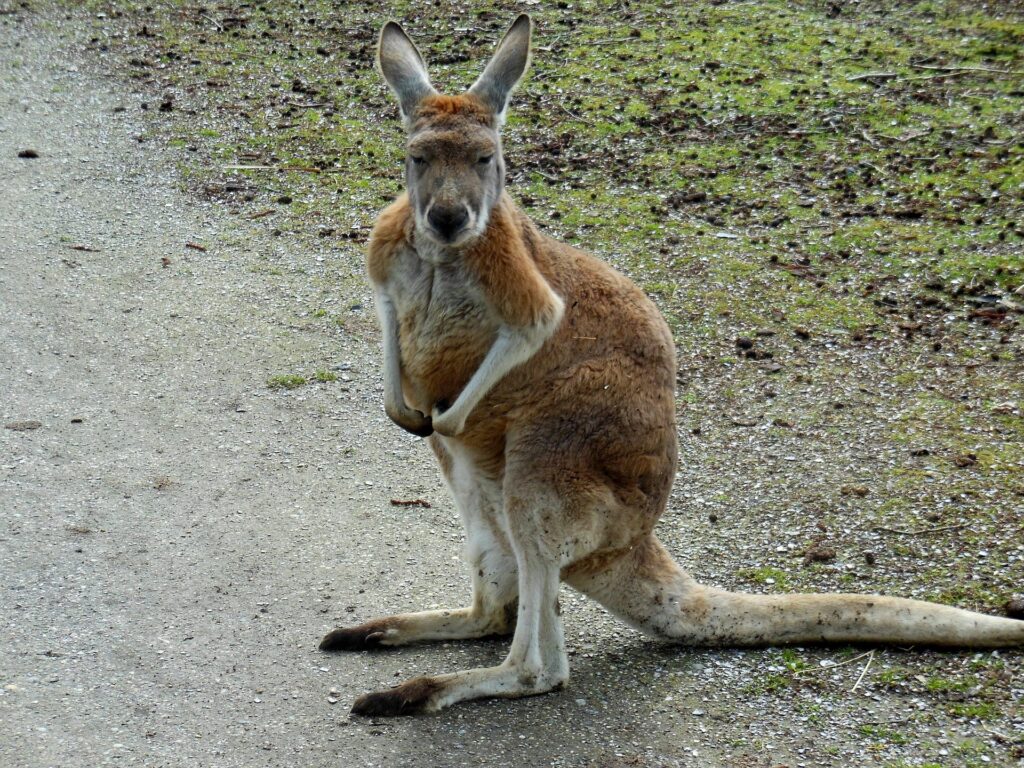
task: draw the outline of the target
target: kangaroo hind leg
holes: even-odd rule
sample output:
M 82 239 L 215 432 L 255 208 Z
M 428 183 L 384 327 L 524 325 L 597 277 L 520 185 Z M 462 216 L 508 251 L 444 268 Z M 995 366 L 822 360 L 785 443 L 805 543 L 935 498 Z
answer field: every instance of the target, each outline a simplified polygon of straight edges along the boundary
M 433 437 L 431 441 L 466 528 L 465 560 L 471 571 L 473 593 L 471 605 L 463 608 L 421 611 L 376 619 L 358 626 L 335 629 L 326 635 L 319 646 L 323 651 L 361 650 L 381 646 L 398 646 L 418 642 L 467 639 L 496 635 L 510 635 L 515 626 L 518 598 L 517 567 L 516 558 L 506 536 L 498 524 L 501 489 L 498 483 L 480 475 L 469 459 L 445 448 L 438 437 Z
M 561 503 L 557 496 L 542 488 L 529 488 L 527 480 L 506 477 L 506 487 L 516 488 L 515 493 L 506 495 L 505 514 L 518 567 L 519 600 L 517 621 L 508 656 L 499 666 L 473 669 L 447 674 L 414 678 L 393 689 L 366 694 L 354 703 L 352 713 L 371 716 L 410 714 L 435 711 L 461 701 L 489 697 L 519 697 L 543 693 L 560 687 L 568 678 L 569 668 L 558 602 L 561 561 L 537 525 L 544 518 L 558 516 Z
M 622 557 L 598 572 L 569 573 L 567 579 L 572 586 L 603 604 L 609 610 L 633 626 L 656 637 L 690 645 L 717 646 L 751 646 L 820 642 L 843 643 L 853 642 L 919 644 L 954 647 L 1003 647 L 1024 645 L 1024 623 L 924 601 L 862 594 L 797 594 L 767 595 L 735 593 L 699 584 L 673 561 L 663 546 L 652 534 Z

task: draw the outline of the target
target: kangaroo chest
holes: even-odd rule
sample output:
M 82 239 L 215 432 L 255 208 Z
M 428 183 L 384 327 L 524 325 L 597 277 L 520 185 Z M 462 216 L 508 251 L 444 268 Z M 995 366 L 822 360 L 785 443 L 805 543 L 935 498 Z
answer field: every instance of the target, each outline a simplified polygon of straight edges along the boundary
M 458 262 L 435 264 L 422 259 L 412 249 L 406 249 L 394 263 L 389 277 L 387 289 L 396 310 L 404 380 L 412 399 L 427 407 L 441 400 L 453 401 L 480 364 L 494 339 L 498 326 L 476 282 Z

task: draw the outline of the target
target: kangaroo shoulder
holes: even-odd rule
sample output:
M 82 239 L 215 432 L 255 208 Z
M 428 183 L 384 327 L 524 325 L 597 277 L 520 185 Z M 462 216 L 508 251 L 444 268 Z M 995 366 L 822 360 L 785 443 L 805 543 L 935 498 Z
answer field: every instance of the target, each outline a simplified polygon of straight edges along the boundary
M 367 259 L 367 269 L 371 280 L 376 284 L 384 283 L 387 279 L 393 259 L 400 248 L 411 241 L 413 217 L 407 194 L 403 193 L 379 215 L 370 236 Z
M 543 255 L 540 251 L 540 237 L 507 197 L 495 207 L 485 235 L 467 251 L 466 264 L 476 277 L 492 305 L 506 322 L 516 326 L 522 326 L 551 321 L 561 310 L 561 302 L 544 273 Z

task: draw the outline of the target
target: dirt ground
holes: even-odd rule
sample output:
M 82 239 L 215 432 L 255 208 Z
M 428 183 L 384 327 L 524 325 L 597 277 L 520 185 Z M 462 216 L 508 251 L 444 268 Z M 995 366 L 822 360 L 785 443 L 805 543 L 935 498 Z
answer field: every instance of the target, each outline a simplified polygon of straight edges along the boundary
M 325 630 L 398 610 L 462 604 L 469 590 L 458 559 L 462 531 L 425 445 L 389 424 L 383 414 L 378 350 L 366 286 L 356 281 L 331 300 L 347 320 L 327 330 L 307 316 L 332 272 L 355 270 L 348 251 L 312 247 L 226 213 L 224 206 L 183 192 L 181 157 L 147 140 L 146 95 L 98 72 L 72 19 L 44 14 L 0 16 L 0 345 L 7 361 L 0 372 L 0 764 L 14 768 L 53 766 L 733 766 L 737 767 L 1020 765 L 1024 731 L 1022 653 L 941 653 L 889 649 L 816 649 L 745 651 L 678 650 L 649 642 L 567 591 L 563 599 L 573 674 L 568 690 L 528 700 L 473 702 L 431 717 L 375 721 L 348 717 L 355 696 L 416 674 L 497 663 L 503 643 L 475 642 L 346 655 L 325 655 L 315 648 Z M 724 485 L 715 463 L 700 464 L 711 446 L 684 443 L 686 466 L 663 533 L 683 561 L 707 579 L 721 568 L 730 587 L 746 547 L 783 552 L 800 511 L 708 524 L 712 489 L 750 501 L 761 460 L 786 464 L 790 450 L 804 450 L 800 485 L 840 482 L 817 464 L 848 466 L 871 445 L 795 448 L 771 445 L 767 453 L 735 423 L 736 484 Z M 267 385 L 298 369 L 324 379 L 292 389 Z M 914 556 L 952 572 L 952 556 L 926 550 Z M 392 505 L 392 501 L 426 500 L 430 507 Z M 765 570 L 760 585 L 770 589 L 778 577 Z

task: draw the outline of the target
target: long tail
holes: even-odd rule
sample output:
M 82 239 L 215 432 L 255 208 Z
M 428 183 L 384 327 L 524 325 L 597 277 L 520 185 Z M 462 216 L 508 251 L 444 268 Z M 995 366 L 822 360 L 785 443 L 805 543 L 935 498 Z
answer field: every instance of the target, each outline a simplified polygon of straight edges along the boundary
M 1024 622 L 923 601 L 864 594 L 800 594 L 766 595 L 735 593 L 699 584 L 674 562 L 654 535 L 600 572 L 569 574 L 568 581 L 576 588 L 594 598 L 623 620 L 648 634 L 686 644 L 706 646 L 751 646 L 824 642 L 835 643 L 864 642 L 975 648 L 1024 646 Z

